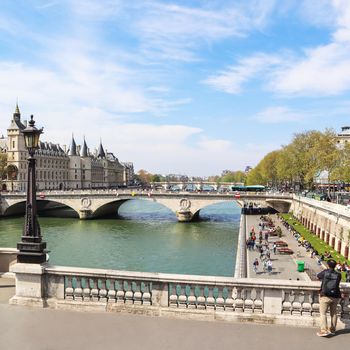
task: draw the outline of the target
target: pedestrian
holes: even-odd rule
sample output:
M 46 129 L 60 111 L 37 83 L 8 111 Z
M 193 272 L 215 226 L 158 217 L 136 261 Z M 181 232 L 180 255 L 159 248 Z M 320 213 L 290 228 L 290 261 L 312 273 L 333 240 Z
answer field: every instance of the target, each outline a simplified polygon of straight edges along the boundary
M 335 260 L 331 259 L 326 262 L 329 268 L 317 274 L 317 278 L 322 281 L 321 285 L 319 301 L 321 327 L 319 332 L 317 334 L 318 336 L 323 337 L 335 334 L 337 321 L 337 305 L 341 297 L 341 294 L 339 286 L 341 279 L 341 274 L 335 270 L 336 264 Z M 331 319 L 331 325 L 328 329 L 327 322 L 327 311 L 329 308 Z
M 258 258 L 255 258 L 254 262 L 253 263 L 253 269 L 256 274 L 258 272 L 258 268 L 259 264 Z
M 273 265 L 271 260 L 269 259 L 267 262 L 267 269 L 269 274 L 271 274 L 272 273 Z
M 350 268 L 348 265 L 346 268 L 346 282 L 350 282 Z
M 273 251 L 276 256 L 277 247 L 276 243 L 274 241 L 273 247 Z

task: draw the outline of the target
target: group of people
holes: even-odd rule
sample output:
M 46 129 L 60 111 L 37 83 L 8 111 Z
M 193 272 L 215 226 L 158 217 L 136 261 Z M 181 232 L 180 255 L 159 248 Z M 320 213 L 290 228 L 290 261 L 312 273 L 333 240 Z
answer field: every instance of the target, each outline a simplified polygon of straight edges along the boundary
M 283 224 L 291 233 L 298 242 L 298 245 L 305 248 L 307 252 L 309 252 L 311 257 L 317 259 L 318 266 L 330 259 L 333 259 L 331 253 L 327 251 L 323 252 L 325 253 L 320 253 L 303 237 L 290 225 L 286 221 L 282 220 Z M 345 272 L 346 276 L 346 282 L 350 282 L 350 268 L 349 264 L 346 263 L 336 262 L 335 269 L 336 271 L 341 272 Z
M 302 246 L 306 248 L 307 251 L 310 251 L 312 257 L 317 258 L 320 265 L 324 260 L 328 268 L 317 274 L 317 278 L 321 281 L 321 285 L 319 297 L 320 323 L 320 331 L 316 334 L 321 337 L 327 337 L 335 335 L 337 322 L 337 306 L 341 299 L 345 297 L 340 290 L 340 284 L 342 277 L 340 272 L 346 272 L 346 282 L 350 282 L 350 266 L 346 263 L 336 262 L 332 257 L 331 252 L 325 251 L 322 255 L 314 249 L 311 244 L 292 228 L 288 223 L 284 221 L 283 224 L 294 236 Z M 330 314 L 330 324 L 328 327 L 327 316 L 328 310 Z
M 271 254 L 269 242 L 269 232 L 274 228 L 274 224 L 272 220 L 269 216 L 261 215 L 259 223 L 259 232 L 257 235 L 253 226 L 249 234 L 249 238 L 247 239 L 246 244 L 248 250 L 254 250 L 259 253 L 259 257 L 255 258 L 253 262 L 253 271 L 257 274 L 259 271 L 259 267 L 261 263 L 262 267 L 262 272 L 266 272 L 271 274 L 273 270 L 273 264 L 271 258 Z M 276 245 L 274 242 L 273 247 L 273 251 L 276 255 Z

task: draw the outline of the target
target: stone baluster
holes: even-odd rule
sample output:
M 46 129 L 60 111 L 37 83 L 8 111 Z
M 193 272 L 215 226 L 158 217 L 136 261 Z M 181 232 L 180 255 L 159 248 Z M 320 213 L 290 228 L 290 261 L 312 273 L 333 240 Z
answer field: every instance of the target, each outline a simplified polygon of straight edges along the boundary
M 228 288 L 227 289 L 227 296 L 225 300 L 225 311 L 234 311 L 234 301 L 232 296 L 233 294 L 233 289 L 234 288 L 230 287 Z
M 142 282 L 140 281 L 134 281 L 132 284 L 133 298 L 135 306 L 136 305 L 141 305 L 142 303 L 142 294 L 141 287 Z
M 205 286 L 201 285 L 199 285 L 198 288 L 197 305 L 197 309 L 205 309 L 206 307 L 205 289 Z
M 178 298 L 177 289 L 177 285 L 176 283 L 172 283 L 168 286 L 170 287 L 169 294 L 169 306 L 172 307 L 178 307 Z
M 312 292 L 306 291 L 308 292 L 305 292 L 303 300 L 301 307 L 301 311 L 302 315 L 311 316 L 312 312 Z
M 312 315 L 313 316 L 319 316 L 319 293 L 315 291 L 313 291 L 311 295 L 312 297 L 312 302 L 311 300 L 312 307 L 312 311 L 311 309 Z
M 223 296 L 224 292 L 224 287 L 220 286 L 219 288 L 218 286 L 218 295 L 216 299 L 216 310 L 219 311 L 224 311 L 225 309 L 225 301 Z
M 107 300 L 107 293 L 106 280 L 107 279 L 103 278 L 101 280 L 101 287 L 99 291 L 99 301 L 101 302 L 105 302 L 106 304 Z
M 206 308 L 209 310 L 214 310 L 215 308 L 215 299 L 213 293 L 214 295 L 214 290 L 213 286 L 208 286 L 208 297 L 206 299 Z
M 116 294 L 115 283 L 115 279 L 109 279 L 109 284 L 107 296 L 108 299 L 108 303 L 116 303 Z
M 254 300 L 253 309 L 254 313 L 263 313 L 263 306 L 264 290 L 262 289 L 255 289 L 255 296 Z
M 195 294 L 196 292 L 196 286 L 194 285 L 190 285 L 189 288 L 190 288 L 188 298 L 188 308 L 195 309 L 197 306 L 197 298 Z
M 294 298 L 289 290 L 287 291 L 283 290 L 282 300 L 282 314 L 291 314 L 292 312 L 292 302 Z
M 292 307 L 292 315 L 301 315 L 302 305 L 302 304 L 304 300 L 304 296 L 302 293 L 302 292 L 297 291 L 296 293 L 294 290 L 295 295 L 294 302 L 293 300 Z
M 346 319 L 344 320 L 349 320 L 350 318 L 350 310 L 349 293 L 349 289 L 346 293 L 345 291 L 345 297 L 342 299 L 340 304 L 341 308 L 340 314 L 341 318 Z
M 186 286 L 185 284 L 181 284 L 179 285 L 180 289 L 180 293 L 178 297 L 178 307 L 181 308 L 186 308 L 187 306 L 187 299 L 186 290 Z
M 255 289 L 251 288 L 250 289 L 246 289 L 244 303 L 243 302 L 244 308 L 244 312 L 248 313 L 252 313 L 253 311 L 253 306 L 254 302 L 253 300 L 255 299 L 256 293 Z
M 123 280 L 119 280 L 118 283 L 118 289 L 116 295 L 117 299 L 117 303 L 121 303 L 120 304 L 125 302 L 125 293 L 124 282 Z
M 133 304 L 133 296 L 134 294 L 132 290 L 132 282 L 130 281 L 126 281 L 125 283 L 124 281 L 125 291 L 125 304 Z
M 83 297 L 82 282 L 82 277 L 77 276 L 76 278 L 75 276 L 75 281 L 76 281 L 74 290 L 73 292 L 74 296 L 74 300 L 77 301 L 83 301 Z
M 74 300 L 74 296 L 73 298 L 74 292 L 73 294 L 72 279 L 73 279 L 72 276 L 66 276 L 65 278 L 66 282 L 65 295 L 65 299 L 68 300 Z
M 91 291 L 91 299 L 94 303 L 95 302 L 99 301 L 99 292 L 98 279 L 97 277 L 93 277 L 92 279 L 93 283 L 93 287 Z
M 142 292 L 142 304 L 145 305 L 151 305 L 152 303 L 151 283 L 152 282 L 144 282 L 141 290 Z
M 84 302 L 89 302 L 91 299 L 91 292 L 90 283 L 90 279 L 89 277 L 85 277 L 84 282 L 85 280 L 85 287 L 83 289 L 83 298 Z
M 235 287 L 233 291 L 234 307 L 235 311 L 239 312 L 243 312 L 244 310 L 244 291 L 243 289 L 239 287 Z

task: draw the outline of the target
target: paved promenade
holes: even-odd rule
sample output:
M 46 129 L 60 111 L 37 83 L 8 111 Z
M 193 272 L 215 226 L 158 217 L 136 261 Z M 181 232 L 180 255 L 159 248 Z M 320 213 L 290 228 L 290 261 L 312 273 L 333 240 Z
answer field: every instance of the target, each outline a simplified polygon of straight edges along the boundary
M 226 323 L 218 321 L 214 322 L 172 319 L 156 317 L 113 313 L 90 313 L 44 309 L 32 309 L 5 304 L 4 291 L 11 291 L 11 287 L 0 288 L 1 301 L 0 308 L 0 350 L 35 350 L 118 349 L 153 350 L 182 349 L 186 350 L 247 349 L 270 350 L 280 349 L 289 350 L 301 349 L 306 350 L 347 349 L 350 341 L 350 330 L 339 330 L 336 336 L 327 339 L 316 337 L 316 329 L 310 328 L 294 328 L 282 326 L 262 325 L 247 323 Z M 11 285 L 13 280 L 0 279 L 2 285 Z
M 259 252 L 254 250 L 248 250 L 247 254 L 248 266 L 248 277 L 254 278 L 275 279 L 298 280 L 296 279 L 307 281 L 310 279 L 306 272 L 298 272 L 296 260 L 300 260 L 305 262 L 305 267 L 310 269 L 316 274 L 322 270 L 322 267 L 318 265 L 316 259 L 310 257 L 310 253 L 303 247 L 298 247 L 298 243 L 293 236 L 283 225 L 276 215 L 270 215 L 276 225 L 281 227 L 283 236 L 280 238 L 276 236 L 271 236 L 269 239 L 269 245 L 271 253 L 271 260 L 273 264 L 273 270 L 271 274 L 263 271 L 262 263 L 259 258 L 259 267 L 257 275 L 253 270 L 253 262 L 255 258 L 260 256 Z M 278 254 L 274 255 L 272 250 L 273 242 L 277 240 L 282 240 L 286 242 L 290 248 L 294 251 L 294 255 L 282 255 Z M 249 231 L 253 228 L 258 236 L 259 230 L 260 215 L 247 215 L 247 239 L 249 235 Z M 295 256 L 299 251 L 299 257 Z

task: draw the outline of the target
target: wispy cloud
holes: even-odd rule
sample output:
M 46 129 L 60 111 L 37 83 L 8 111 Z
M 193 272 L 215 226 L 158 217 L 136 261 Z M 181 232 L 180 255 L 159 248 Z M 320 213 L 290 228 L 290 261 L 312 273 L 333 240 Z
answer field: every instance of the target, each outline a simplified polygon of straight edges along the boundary
M 256 55 L 246 58 L 240 60 L 237 65 L 228 67 L 224 70 L 219 72 L 218 73 L 207 78 L 203 83 L 213 87 L 217 90 L 232 94 L 237 94 L 243 91 L 242 85 L 255 78 L 258 73 L 261 74 L 269 72 L 272 66 L 280 65 L 283 62 L 282 57 L 260 53 L 256 54 Z
M 196 54 L 196 50 L 200 47 L 204 45 L 206 46 L 215 41 L 233 37 L 243 37 L 253 30 L 261 29 L 266 23 L 268 17 L 274 7 L 275 0 L 253 0 L 255 1 L 242 2 L 240 1 L 235 4 L 231 2 L 224 2 L 224 6 L 213 3 L 209 7 L 207 2 L 203 2 L 202 7 L 181 6 L 177 4 L 168 4 L 155 1 L 150 1 L 138 6 L 138 14 L 142 13 L 142 16 L 137 15 L 131 25 L 131 30 L 133 30 L 141 42 L 141 50 L 146 56 L 151 58 L 179 60 L 180 61 L 194 61 L 200 58 Z
M 293 122 L 302 121 L 306 116 L 302 113 L 291 109 L 287 107 L 279 106 L 273 106 L 275 107 L 270 107 L 260 112 L 253 117 L 253 119 L 261 123 L 273 124 L 280 123 Z

